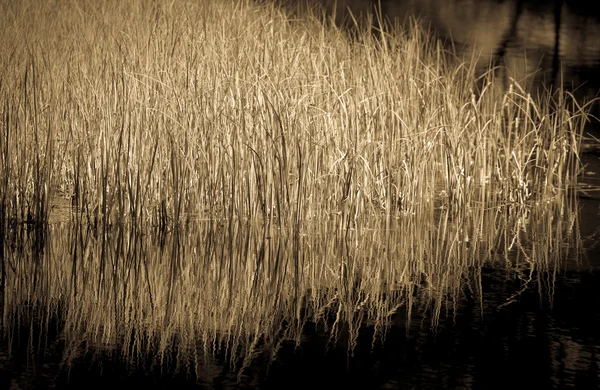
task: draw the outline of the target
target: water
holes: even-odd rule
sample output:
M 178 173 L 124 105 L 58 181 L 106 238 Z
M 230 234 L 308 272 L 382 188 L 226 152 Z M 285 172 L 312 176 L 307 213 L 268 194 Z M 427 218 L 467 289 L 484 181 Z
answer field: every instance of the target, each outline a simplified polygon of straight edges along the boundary
M 436 225 L 421 219 L 422 234 L 416 242 L 406 228 L 417 224 L 416 219 L 400 220 L 387 231 L 372 229 L 338 230 L 340 216 L 331 216 L 309 227 L 303 235 L 259 224 L 235 223 L 230 232 L 222 224 L 199 221 L 164 235 L 149 228 L 144 234 L 124 226 L 114 226 L 109 235 L 58 221 L 42 230 L 31 229 L 18 232 L 21 238 L 6 247 L 8 276 L 3 290 L 1 360 L 3 385 L 18 388 L 103 388 L 120 385 L 142 385 L 147 388 L 303 388 L 307 387 L 396 388 L 504 388 L 520 382 L 550 388 L 596 388 L 598 381 L 600 277 L 598 260 L 585 255 L 581 243 L 595 238 L 580 235 L 577 213 L 558 218 L 559 209 L 551 206 L 523 214 L 522 210 L 491 211 L 480 217 L 490 229 L 466 244 L 467 227 L 438 234 Z M 447 223 L 451 214 L 436 216 Z M 527 220 L 529 230 L 518 228 Z M 293 274 L 300 263 L 303 273 Z
M 581 101 L 590 100 L 598 96 L 600 85 L 600 16 L 581 1 L 560 0 L 556 1 L 533 1 L 523 0 L 503 1 L 439 0 L 413 1 L 383 1 L 382 11 L 391 20 L 404 20 L 411 17 L 423 18 L 443 38 L 449 40 L 461 56 L 468 59 L 476 58 L 479 69 L 483 72 L 491 64 L 498 67 L 496 71 L 497 82 L 505 88 L 514 80 L 534 94 L 536 89 L 544 89 L 559 85 L 574 92 Z M 597 103 L 593 111 L 596 116 L 599 111 Z
M 559 85 L 573 92 L 583 102 L 597 97 L 600 86 L 600 16 L 585 1 L 573 0 L 408 0 L 382 0 L 376 8 L 386 20 L 402 24 L 415 18 L 430 26 L 447 46 L 449 51 L 455 52 L 461 59 L 475 62 L 482 73 L 495 66 L 496 82 L 500 88 L 506 88 L 515 81 L 532 93 Z M 373 9 L 373 2 L 365 0 L 314 0 L 313 2 L 324 3 L 339 25 L 347 26 L 355 24 L 351 14 L 355 17 L 366 14 Z M 597 103 L 593 110 L 597 117 L 600 109 Z
M 416 388 L 471 388 L 500 389 L 512 387 L 555 388 L 597 388 L 600 384 L 598 334 L 597 327 L 600 316 L 597 310 L 588 310 L 600 304 L 598 284 L 599 275 L 597 271 L 589 274 L 565 273 L 554 287 L 555 300 L 551 303 L 537 295 L 535 282 L 515 303 L 498 309 L 520 284 L 497 269 L 484 269 L 482 281 L 485 285 L 483 315 L 478 303 L 466 299 L 460 303 L 455 316 L 450 315 L 443 319 L 435 331 L 421 322 L 418 313 L 406 336 L 406 328 L 400 324 L 396 324 L 382 345 L 370 350 L 370 332 L 365 329 L 362 347 L 348 363 L 350 374 L 346 374 L 342 352 L 329 351 L 317 341 L 294 354 L 290 348 L 281 354 L 288 360 L 272 368 L 276 388 L 283 387 L 290 376 L 308 388 L 314 385 L 302 373 L 311 372 L 321 374 L 328 382 L 326 387 L 345 386 L 360 388 L 382 388 L 393 389 Z M 333 360 L 339 362 L 337 367 L 327 363 Z
M 467 243 L 459 231 L 443 239 L 450 251 L 422 263 L 412 262 L 413 248 L 402 229 L 338 232 L 335 217 L 301 235 L 274 231 L 272 227 L 238 225 L 232 238 L 223 227 L 199 224 L 164 235 L 149 230 L 142 234 L 119 227 L 107 235 L 69 225 L 71 205 L 54 203 L 52 224 L 44 231 L 22 229 L 19 241 L 6 236 L 6 260 L 12 276 L 2 290 L 2 339 L 0 343 L 0 388 L 103 388 L 119 385 L 153 388 L 501 388 L 600 388 L 600 252 L 598 222 L 600 203 L 592 190 L 588 199 L 581 199 L 577 207 L 560 213 L 550 207 L 533 215 L 485 216 L 489 228 L 480 241 Z M 441 35 L 451 38 L 464 55 L 475 49 L 481 54 L 480 66 L 496 61 L 507 67 L 497 74 L 502 85 L 514 79 L 534 87 L 547 86 L 556 81 L 557 57 L 562 65 L 565 84 L 572 85 L 581 99 L 596 95 L 600 62 L 599 18 L 590 16 L 582 2 L 448 1 L 383 2 L 383 10 L 391 19 L 414 15 L 426 16 Z M 397 272 L 396 284 L 379 291 L 367 282 L 377 279 L 375 264 L 383 259 L 391 259 L 389 273 Z M 600 161 L 596 153 L 585 154 L 587 185 L 597 186 Z M 309 271 L 303 279 L 293 275 L 300 259 Z M 489 243 L 504 249 L 506 253 L 488 252 Z M 509 245 L 505 232 L 525 245 Z M 436 226 L 419 227 L 434 236 Z M 429 270 L 430 279 L 423 276 L 419 263 Z M 542 69 L 534 77 L 527 76 L 540 65 Z M 216 263 L 228 264 L 222 269 L 210 266 Z M 362 267 L 350 268 L 351 260 Z M 432 237 L 432 245 L 442 238 Z

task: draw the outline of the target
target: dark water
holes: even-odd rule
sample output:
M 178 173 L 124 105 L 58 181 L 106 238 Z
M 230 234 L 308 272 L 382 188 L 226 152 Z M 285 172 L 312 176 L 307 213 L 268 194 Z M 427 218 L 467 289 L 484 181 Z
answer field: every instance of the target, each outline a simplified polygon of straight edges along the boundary
M 281 362 L 273 364 L 269 380 L 275 389 L 285 387 L 290 379 L 308 388 L 315 386 L 315 377 L 325 378 L 325 387 L 383 388 L 390 389 L 419 388 L 480 388 L 487 389 L 524 388 L 598 388 L 600 384 L 600 351 L 598 326 L 600 319 L 600 312 L 591 308 L 600 308 L 600 274 L 596 271 L 587 273 L 571 272 L 563 274 L 560 281 L 553 287 L 554 298 L 553 302 L 539 296 L 535 290 L 540 287 L 536 282 L 512 304 L 499 308 L 520 285 L 520 281 L 508 278 L 496 269 L 484 269 L 483 273 L 484 293 L 483 312 L 479 304 L 468 299 L 460 303 L 456 315 L 444 318 L 435 331 L 418 320 L 422 315 L 417 315 L 409 330 L 400 325 L 394 326 L 384 343 L 371 349 L 369 329 L 365 329 L 362 342 L 354 357 L 346 361 L 343 351 L 328 350 L 315 330 L 308 331 L 309 341 L 295 353 L 291 347 L 281 352 Z
M 583 88 L 592 96 L 596 96 L 599 81 L 597 69 L 600 64 L 600 14 L 583 1 L 560 0 L 550 1 L 523 0 L 501 1 L 452 0 L 394 1 L 383 1 L 382 12 L 390 19 L 404 20 L 408 16 L 416 16 L 425 20 L 443 37 L 451 39 L 459 50 L 465 49 L 465 53 L 470 57 L 472 49 L 481 56 L 479 62 L 483 68 L 491 63 L 508 68 L 506 74 L 520 83 L 529 78 L 549 84 L 559 82 L 561 71 L 564 87 L 576 87 L 585 84 Z
M 380 2 L 364 0 L 315 0 L 311 2 L 324 4 L 340 25 L 351 25 L 355 22 L 350 15 L 357 17 L 365 14 L 374 8 L 387 20 L 401 24 L 414 18 L 431 27 L 441 39 L 447 42 L 448 48 L 466 60 L 476 62 L 481 72 L 486 71 L 491 66 L 495 67 L 496 82 L 505 89 L 514 81 L 534 94 L 537 89 L 545 89 L 560 86 L 574 92 L 582 102 L 597 97 L 600 85 L 600 13 L 586 1 L 580 0 L 384 0 Z M 596 104 L 594 113 L 600 112 Z
M 522 287 L 522 281 L 508 276 L 498 269 L 483 269 L 482 276 L 484 298 L 482 306 L 467 295 L 457 306 L 455 314 L 444 315 L 434 330 L 426 311 L 413 313 L 413 318 L 407 330 L 405 313 L 397 314 L 385 339 L 373 345 L 373 328 L 367 326 L 360 331 L 357 348 L 350 357 L 342 339 L 332 344 L 323 324 L 306 323 L 300 345 L 290 341 L 282 343 L 274 361 L 269 361 L 269 356 L 259 356 L 240 376 L 223 362 L 206 362 L 207 370 L 213 369 L 210 380 L 196 378 L 190 373 L 178 371 L 174 368 L 175 354 L 164 362 L 162 370 L 153 369 L 150 356 L 146 367 L 139 362 L 132 367 L 130 362 L 123 361 L 118 350 L 99 353 L 90 351 L 77 358 L 72 366 L 65 367 L 61 349 L 65 347 L 55 338 L 61 327 L 60 318 L 55 318 L 44 328 L 35 321 L 23 323 L 9 345 L 3 343 L 1 387 L 6 388 L 106 388 L 110 386 L 141 386 L 154 389 L 181 388 L 374 388 L 395 389 L 418 388 L 476 388 L 489 389 L 522 388 L 564 388 L 595 389 L 600 386 L 600 310 L 600 270 L 562 272 L 558 281 L 551 286 L 551 294 L 540 295 L 538 289 L 549 289 L 545 276 L 530 284 L 517 299 L 511 298 Z M 515 300 L 506 306 L 507 300 Z
M 2 341 L 0 345 L 0 389 L 57 388 L 106 388 L 110 386 L 141 386 L 145 388 L 381 388 L 385 389 L 446 388 L 504 389 L 509 388 L 561 388 L 600 389 L 600 202 L 591 190 L 589 199 L 581 199 L 577 211 L 578 254 L 569 253 L 560 265 L 543 269 L 530 265 L 514 270 L 495 263 L 478 268 L 474 283 L 465 272 L 463 287 L 442 301 L 441 316 L 433 315 L 430 304 L 415 303 L 409 316 L 403 306 L 391 318 L 385 337 L 375 337 L 375 326 L 366 322 L 359 331 L 356 347 L 349 352 L 350 332 L 342 327 L 337 338 L 331 339 L 335 311 L 318 322 L 309 320 L 301 324 L 302 332 L 297 339 L 282 337 L 279 348 L 260 350 L 242 371 L 230 365 L 222 349 L 218 349 L 213 359 L 203 358 L 200 378 L 189 366 L 177 364 L 180 358 L 176 341 L 158 358 L 159 345 L 150 344 L 144 354 L 131 359 L 135 337 L 108 348 L 93 337 L 93 332 L 85 327 L 74 350 L 68 336 L 79 331 L 68 307 L 49 301 L 21 301 L 10 307 L 9 297 L 22 287 L 53 290 L 52 284 L 69 285 L 73 279 L 60 279 L 65 271 L 51 266 L 54 256 L 75 257 L 72 237 L 38 253 L 11 248 L 11 255 L 39 265 L 45 276 L 32 272 L 27 283 L 7 286 L 2 298 Z M 504 83 L 511 78 L 539 86 L 548 86 L 557 81 L 560 67 L 564 85 L 572 86 L 582 100 L 598 94 L 600 67 L 600 18 L 591 12 L 587 2 L 559 1 L 414 1 L 383 2 L 387 17 L 401 19 L 408 15 L 426 16 L 442 36 L 449 37 L 466 52 L 477 49 L 482 53 L 481 64 L 496 62 L 507 67 L 497 77 Z M 593 152 L 583 155 L 587 170 L 583 181 L 593 187 L 600 185 L 600 156 Z M 102 258 L 105 248 L 89 249 L 99 245 L 100 241 L 79 249 L 79 256 Z M 189 257 L 185 249 L 174 246 L 163 251 L 165 257 L 178 251 Z M 125 287 L 113 281 L 114 291 L 128 291 Z M 599 135 L 593 124 L 589 129 L 589 136 Z M 533 77 L 526 76 L 539 67 L 540 71 Z M 107 247 L 118 253 L 118 245 Z M 360 1 L 351 6 L 363 7 Z
M 27 230 L 19 232 L 21 242 L 9 242 L 4 251 L 9 275 L 2 293 L 0 355 L 0 388 L 105 388 L 115 386 L 141 386 L 154 389 L 183 388 L 445 388 L 597 388 L 600 381 L 600 268 L 597 233 L 577 230 L 577 221 L 555 217 L 552 228 L 541 232 L 551 210 L 529 215 L 532 231 L 518 235 L 525 248 L 514 248 L 503 254 L 477 255 L 483 242 L 496 241 L 520 224 L 518 219 L 497 220 L 497 231 L 470 245 L 446 262 L 434 256 L 410 264 L 411 256 L 386 259 L 385 238 L 391 236 L 392 248 L 403 250 L 403 231 L 355 233 L 356 250 L 344 254 L 343 244 L 348 233 L 317 229 L 297 247 L 287 234 L 264 236 L 264 227 L 238 228 L 234 247 L 224 226 L 199 223 L 164 235 L 142 234 L 117 226 L 107 237 L 93 230 L 73 228 L 69 223 L 56 222 L 45 231 Z M 358 301 L 366 301 L 365 309 L 343 310 L 342 304 L 356 302 L 344 295 L 345 282 L 331 278 L 331 286 L 314 292 L 311 281 L 295 284 L 292 270 L 278 270 L 245 289 L 235 285 L 247 283 L 248 265 L 277 262 L 294 256 L 298 250 L 300 259 L 314 256 L 315 265 L 325 262 L 335 265 L 348 256 L 366 264 L 370 258 L 390 266 L 408 261 L 408 270 L 422 264 L 431 275 L 428 282 L 412 274 L 414 288 L 402 291 L 388 290 L 369 300 L 378 288 L 357 287 Z M 364 310 L 374 311 L 389 302 L 388 315 L 379 323 Z M 237 336 L 214 340 L 215 334 L 206 328 L 214 323 L 218 333 L 228 329 Z M 242 309 L 256 300 L 267 303 L 245 314 Z M 219 277 L 206 266 L 227 263 Z M 228 300 L 218 298 L 232 287 L 238 292 Z M 242 333 L 228 327 L 247 321 Z M 240 306 L 237 296 L 249 297 Z M 230 356 L 238 352 L 240 357 L 232 363 Z M 445 238 L 439 237 L 433 241 L 443 245 Z M 248 334 L 248 330 L 259 331 L 258 337 Z M 218 323 L 218 315 L 223 314 L 226 321 Z
M 564 273 L 553 288 L 554 299 L 541 298 L 537 291 L 538 283 L 533 283 L 514 303 L 498 309 L 520 286 L 520 281 L 509 278 L 497 269 L 484 269 L 483 280 L 485 293 L 483 311 L 478 302 L 467 299 L 460 303 L 455 315 L 445 316 L 434 331 L 424 313 L 416 313 L 409 329 L 404 326 L 404 318 L 398 318 L 383 342 L 372 347 L 372 328 L 367 327 L 361 331 L 358 347 L 351 358 L 343 346 L 328 345 L 327 332 L 312 323 L 306 324 L 304 339 L 298 347 L 292 342 L 283 343 L 276 360 L 267 365 L 266 356 L 253 363 L 238 382 L 237 374 L 222 366 L 214 365 L 215 373 L 211 381 L 197 383 L 186 374 L 173 372 L 173 368 L 165 367 L 162 373 L 132 368 L 119 361 L 118 353 L 106 353 L 102 358 L 83 357 L 70 369 L 61 368 L 58 351 L 44 351 L 45 356 L 27 356 L 29 346 L 35 352 L 40 345 L 30 345 L 28 325 L 24 324 L 14 346 L 10 364 L 5 365 L 1 387 L 9 388 L 11 380 L 19 382 L 23 388 L 106 388 L 110 386 L 141 386 L 154 389 L 165 388 L 366 388 L 402 389 L 411 388 L 470 388 L 493 389 L 518 388 L 564 388 L 595 389 L 600 387 L 600 335 L 598 329 L 600 322 L 600 271 Z M 44 339 L 34 338 L 35 343 Z

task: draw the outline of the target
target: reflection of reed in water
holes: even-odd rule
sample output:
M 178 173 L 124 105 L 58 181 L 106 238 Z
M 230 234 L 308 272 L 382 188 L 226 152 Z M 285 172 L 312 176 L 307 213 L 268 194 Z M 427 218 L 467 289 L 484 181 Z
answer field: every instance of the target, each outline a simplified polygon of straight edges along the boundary
M 171 232 L 160 246 L 151 235 L 138 235 L 122 225 L 104 239 L 67 225 L 52 227 L 47 233 L 48 246 L 42 250 L 27 242 L 31 234 L 26 234 L 24 247 L 8 249 L 3 328 L 9 340 L 23 321 L 35 321 L 42 330 L 58 319 L 63 363 L 68 366 L 85 355 L 107 356 L 115 353 L 134 366 L 168 370 L 170 366 L 205 378 L 208 361 L 231 361 L 240 371 L 254 360 L 275 357 L 279 344 L 290 340 L 300 344 L 306 323 L 324 327 L 332 342 L 354 349 L 360 328 L 373 326 L 375 341 L 385 336 L 387 327 L 398 319 L 410 321 L 413 310 L 428 311 L 434 327 L 441 315 L 452 312 L 466 296 L 481 301 L 481 268 L 493 266 L 505 268 L 508 276 L 521 278 L 523 289 L 537 285 L 552 289 L 552 282 L 572 250 L 577 252 L 577 233 L 572 206 L 560 195 L 555 201 L 538 207 L 515 207 L 508 205 L 454 211 L 437 210 L 432 203 L 424 203 L 417 213 L 388 221 L 374 218 L 363 227 L 349 230 L 337 229 L 341 216 L 331 216 L 317 223 L 305 224 L 301 232 L 238 222 L 225 234 L 220 226 L 201 222 L 189 229 Z M 504 305 L 510 304 L 520 294 L 518 290 Z

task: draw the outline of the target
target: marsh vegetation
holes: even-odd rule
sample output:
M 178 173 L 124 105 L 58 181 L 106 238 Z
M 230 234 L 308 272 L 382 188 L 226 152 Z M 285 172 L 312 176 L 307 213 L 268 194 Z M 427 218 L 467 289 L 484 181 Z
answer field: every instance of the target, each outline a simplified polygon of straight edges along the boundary
M 343 342 L 351 353 L 361 326 L 375 327 L 373 344 L 385 336 L 387 326 L 403 312 L 408 322 L 414 309 L 430 311 L 432 325 L 467 295 L 479 300 L 481 267 L 496 266 L 522 280 L 523 288 L 537 281 L 544 287 L 570 252 L 577 250 L 576 192 L 581 136 L 587 118 L 585 107 L 559 89 L 533 96 L 515 82 L 506 91 L 495 88 L 493 69 L 482 76 L 467 62 L 461 62 L 416 21 L 407 29 L 366 29 L 355 38 L 316 17 L 292 18 L 277 7 L 245 1 L 218 1 L 40 2 L 28 0 L 2 4 L 0 50 L 0 218 L 3 330 L 11 338 L 16 324 L 61 318 L 57 327 L 66 364 L 89 351 L 117 350 L 130 361 L 150 361 L 153 368 L 173 361 L 178 368 L 206 378 L 207 361 L 218 355 L 242 371 L 261 353 L 276 357 L 278 347 L 285 339 L 300 343 L 306 322 L 322 324 L 333 342 Z

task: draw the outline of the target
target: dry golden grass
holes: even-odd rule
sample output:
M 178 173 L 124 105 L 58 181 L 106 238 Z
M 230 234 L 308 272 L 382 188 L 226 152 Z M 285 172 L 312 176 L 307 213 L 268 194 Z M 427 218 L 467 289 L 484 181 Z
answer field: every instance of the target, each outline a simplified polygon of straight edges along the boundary
M 487 84 L 477 93 L 474 71 L 466 64 L 456 66 L 437 43 L 415 24 L 411 30 L 377 39 L 366 31 L 357 44 L 333 27 L 324 28 L 316 19 L 290 22 L 279 9 L 242 2 L 174 2 L 170 5 L 137 1 L 123 3 L 78 1 L 72 4 L 28 1 L 6 4 L 0 23 L 3 27 L 1 68 L 3 185 L 2 189 L 5 220 L 47 222 L 50 197 L 58 194 L 71 199 L 81 221 L 109 226 L 129 221 L 140 226 L 151 224 L 164 228 L 192 219 L 264 219 L 286 227 L 337 212 L 357 219 L 417 212 L 427 202 L 441 200 L 453 208 L 487 207 L 485 202 L 523 204 L 552 197 L 556 191 L 572 184 L 577 163 L 578 138 L 584 113 L 566 96 L 553 105 L 548 98 L 534 100 L 516 85 L 500 96 Z
M 7 318 L 26 302 L 39 302 L 47 316 L 55 309 L 63 317 L 67 359 L 76 355 L 83 340 L 99 346 L 120 346 L 129 358 L 156 346 L 158 362 L 170 353 L 174 339 L 180 346 L 181 364 L 197 364 L 223 347 L 230 358 L 244 367 L 261 348 L 276 350 L 282 339 L 300 340 L 303 325 L 309 320 L 328 324 L 334 339 L 348 328 L 350 350 L 355 344 L 359 327 L 370 324 L 381 338 L 395 313 L 406 310 L 409 319 L 415 302 L 430 308 L 434 319 L 459 300 L 466 283 L 479 295 L 477 280 L 482 264 L 499 260 L 526 279 L 535 269 L 550 270 L 573 238 L 575 201 L 570 190 L 576 183 L 580 137 L 586 114 L 568 94 L 533 98 L 516 83 L 507 91 L 496 91 L 492 71 L 481 81 L 470 64 L 459 64 L 416 23 L 408 30 L 376 36 L 367 30 L 354 41 L 334 27 L 324 27 L 316 17 L 290 21 L 279 8 L 242 1 L 104 2 L 74 0 L 70 2 L 28 0 L 4 4 L 1 11 L 0 66 L 1 127 L 0 146 L 0 186 L 3 280 L 10 297 Z M 17 249 L 32 236 L 22 227 L 30 222 L 58 232 L 60 224 L 47 224 L 56 195 L 72 201 L 70 234 L 49 234 L 46 262 L 27 262 L 30 251 Z

